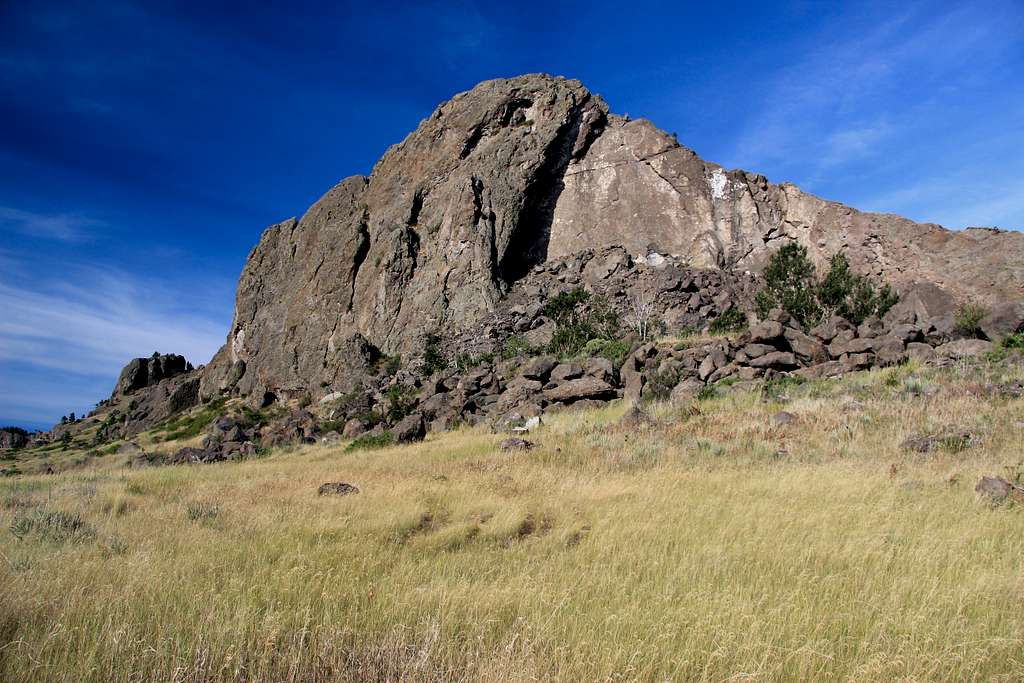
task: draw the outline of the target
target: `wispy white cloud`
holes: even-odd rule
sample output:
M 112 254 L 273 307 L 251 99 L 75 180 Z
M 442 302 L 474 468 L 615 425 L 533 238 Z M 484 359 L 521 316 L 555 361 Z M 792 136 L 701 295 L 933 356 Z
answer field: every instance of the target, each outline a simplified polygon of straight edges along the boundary
M 79 375 L 114 377 L 129 358 L 148 355 L 155 351 L 180 353 L 197 364 L 207 362 L 223 342 L 229 321 L 190 311 L 180 303 L 185 295 L 120 271 L 110 269 L 78 268 L 61 280 L 17 285 L 0 282 L 0 309 L 6 312 L 0 320 L 0 360 Z
M 111 392 L 120 369 L 132 358 L 147 356 L 155 351 L 180 353 L 196 365 L 207 363 L 226 338 L 231 312 L 225 300 L 231 284 L 215 277 L 184 276 L 174 282 L 162 281 L 95 263 L 63 262 L 44 278 L 28 260 L 11 251 L 0 249 L 0 352 L 0 419 L 34 427 L 52 425 L 63 414 L 88 410 Z
M 0 229 L 12 231 L 31 237 L 56 240 L 75 243 L 89 240 L 106 223 L 95 219 L 73 214 L 49 214 L 26 211 L 10 207 L 0 206 Z
M 744 130 L 736 137 L 731 162 L 754 168 L 793 161 L 809 176 L 851 161 L 882 154 L 886 143 L 904 127 L 915 125 L 914 116 L 902 116 L 885 110 L 894 95 L 906 88 L 932 88 L 936 91 L 969 85 L 972 78 L 984 78 L 985 71 L 1020 40 L 1006 28 L 1009 18 L 1019 18 L 1020 9 L 1006 3 L 996 2 L 984 12 L 967 5 L 951 10 L 925 4 L 893 11 L 883 21 L 862 26 L 846 15 L 828 28 L 814 47 L 800 53 L 799 57 L 770 76 L 761 101 Z M 930 104 L 923 100 L 918 106 L 926 107 Z

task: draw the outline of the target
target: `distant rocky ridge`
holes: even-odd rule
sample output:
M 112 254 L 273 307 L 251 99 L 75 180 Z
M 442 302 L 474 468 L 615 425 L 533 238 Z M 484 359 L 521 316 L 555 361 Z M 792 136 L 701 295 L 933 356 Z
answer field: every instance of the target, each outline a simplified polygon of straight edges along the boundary
M 455 368 L 456 356 L 495 353 L 514 335 L 541 345 L 554 326 L 542 311 L 549 298 L 578 286 L 605 297 L 622 317 L 639 301 L 649 302 L 657 323 L 669 334 L 698 330 L 732 307 L 749 310 L 760 270 L 781 243 L 798 240 L 821 267 L 833 253 L 845 252 L 855 270 L 895 285 L 905 296 L 898 313 L 862 339 L 899 338 L 879 353 L 872 342 L 860 350 L 801 354 L 788 334 L 773 339 L 763 354 L 727 342 L 714 354 L 713 372 L 696 372 L 696 382 L 835 363 L 826 373 L 904 358 L 911 343 L 940 346 L 957 338 L 951 319 L 958 302 L 974 301 L 1000 309 L 1011 325 L 1024 292 L 1024 234 L 990 229 L 952 231 L 890 215 L 865 213 L 803 193 L 793 185 L 774 185 L 761 176 L 708 163 L 648 122 L 611 115 L 606 104 L 578 82 L 542 75 L 487 81 L 443 104 L 402 142 L 389 149 L 368 176 L 347 178 L 329 191 L 302 216 L 267 228 L 239 278 L 233 324 L 226 342 L 208 366 L 194 370 L 174 356 L 134 360 L 122 374 L 103 419 L 126 435 L 139 432 L 186 408 L 220 397 L 240 397 L 256 407 L 301 399 L 343 418 L 380 407 L 388 386 L 408 386 L 418 395 L 413 408 L 457 389 L 469 403 L 416 413 L 432 425 L 499 418 L 527 404 L 555 405 L 640 393 L 629 388 L 631 373 L 653 374 L 646 359 L 635 367 L 565 369 L 557 376 L 517 381 L 521 359 L 505 367 L 485 362 L 474 380 Z M 416 365 L 428 339 L 438 339 L 454 369 L 440 384 Z M 584 398 L 561 386 L 579 380 L 604 382 Z M 381 372 L 382 359 L 399 353 L 405 361 L 400 372 Z M 350 410 L 336 411 L 337 397 L 367 396 Z M 815 343 L 830 348 L 834 341 L 817 336 Z M 503 397 L 513 387 L 521 401 Z

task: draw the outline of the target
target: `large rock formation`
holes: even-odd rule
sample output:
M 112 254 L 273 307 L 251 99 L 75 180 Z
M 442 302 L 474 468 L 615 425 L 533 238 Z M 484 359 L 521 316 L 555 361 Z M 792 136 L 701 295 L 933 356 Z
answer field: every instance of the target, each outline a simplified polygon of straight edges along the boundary
M 509 289 L 535 266 L 590 248 L 620 245 L 633 257 L 645 257 L 650 251 L 677 255 L 695 267 L 758 271 L 782 240 L 801 240 L 819 264 L 842 249 L 856 269 L 905 288 L 920 282 L 936 284 L 952 297 L 987 302 L 1024 297 L 1024 234 L 987 229 L 955 232 L 889 215 L 865 213 L 803 193 L 794 185 L 774 185 L 761 176 L 708 163 L 648 122 L 610 115 L 604 102 L 575 81 L 540 74 L 485 82 L 443 104 L 401 143 L 390 148 L 368 177 L 349 177 L 330 190 L 299 220 L 292 219 L 268 228 L 250 256 L 239 283 L 234 321 L 226 344 L 204 373 L 202 392 L 207 397 L 230 388 L 243 395 L 290 396 L 302 391 L 349 391 L 379 352 L 392 353 L 419 350 L 427 333 L 453 334 L 475 328 L 498 309 Z

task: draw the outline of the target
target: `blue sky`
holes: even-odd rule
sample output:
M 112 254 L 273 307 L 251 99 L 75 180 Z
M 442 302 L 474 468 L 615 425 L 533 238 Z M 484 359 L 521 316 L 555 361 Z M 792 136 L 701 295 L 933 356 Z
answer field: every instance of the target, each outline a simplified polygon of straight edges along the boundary
M 0 2 L 0 422 L 45 427 L 69 411 L 84 412 L 108 394 L 127 359 L 154 351 L 183 353 L 196 364 L 206 362 L 226 336 L 232 315 L 234 283 L 264 226 L 302 212 L 337 180 L 369 170 L 388 145 L 398 142 L 441 101 L 483 79 L 540 71 L 578 78 L 619 112 L 650 119 L 707 159 L 757 172 L 863 209 L 891 212 L 956 228 L 979 224 L 1024 229 L 1024 4 L 1018 1 L 867 3 L 806 2 L 656 3 L 379 3 L 181 3 L 114 0 L 95 2 Z

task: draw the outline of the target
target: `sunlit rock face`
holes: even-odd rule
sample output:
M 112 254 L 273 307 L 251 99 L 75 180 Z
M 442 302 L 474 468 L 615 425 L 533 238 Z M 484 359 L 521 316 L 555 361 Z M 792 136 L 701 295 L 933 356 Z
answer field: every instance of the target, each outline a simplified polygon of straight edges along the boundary
M 242 395 L 289 395 L 325 387 L 344 392 L 381 353 L 418 353 L 426 334 L 441 332 L 448 336 L 473 330 L 503 311 L 509 290 L 536 266 L 585 250 L 620 245 L 636 259 L 653 254 L 677 255 L 691 266 L 757 272 L 784 240 L 800 240 L 819 264 L 843 249 L 855 268 L 902 287 L 918 282 L 934 283 L 956 298 L 991 302 L 1024 296 L 1024 234 L 985 229 L 956 232 L 890 215 L 865 213 L 803 193 L 793 185 L 774 185 L 758 174 L 724 169 L 701 158 L 649 122 L 617 117 L 579 82 L 540 74 L 485 82 L 439 106 L 412 134 L 386 152 L 368 177 L 349 177 L 330 190 L 302 216 L 268 228 L 251 254 L 239 282 L 234 320 L 226 344 L 203 372 L 203 396 L 229 388 Z

